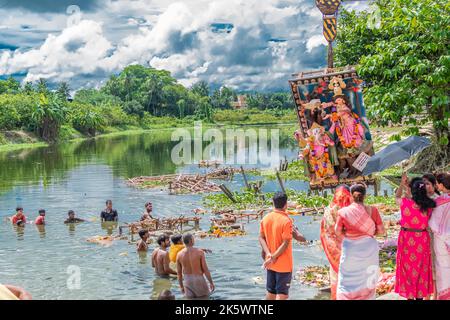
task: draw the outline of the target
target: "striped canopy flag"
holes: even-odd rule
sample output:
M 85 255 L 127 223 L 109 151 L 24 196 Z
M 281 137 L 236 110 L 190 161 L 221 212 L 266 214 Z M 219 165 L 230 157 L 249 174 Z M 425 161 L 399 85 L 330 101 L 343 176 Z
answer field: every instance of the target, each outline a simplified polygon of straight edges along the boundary
M 334 15 L 338 9 L 338 8 L 340 5 L 341 1 L 339 0 L 316 0 L 316 5 L 322 13 L 322 14 L 327 15 Z
M 323 34 L 325 38 L 328 42 L 332 42 L 336 38 L 337 32 L 337 19 L 334 17 L 328 18 L 324 17 L 323 20 Z

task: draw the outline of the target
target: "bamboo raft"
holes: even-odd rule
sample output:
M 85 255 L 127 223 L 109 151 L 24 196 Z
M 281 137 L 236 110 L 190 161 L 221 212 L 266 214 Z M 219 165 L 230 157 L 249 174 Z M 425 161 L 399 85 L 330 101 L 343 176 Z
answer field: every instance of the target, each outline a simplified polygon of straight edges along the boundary
M 213 166 L 217 168 L 217 167 L 221 165 L 221 162 L 217 160 L 201 160 L 198 165 L 200 167 L 211 167 Z
M 220 187 L 209 179 L 228 179 L 232 177 L 236 170 L 232 168 L 221 168 L 205 174 L 175 174 L 156 176 L 141 176 L 128 179 L 128 185 L 135 187 L 146 188 L 152 188 L 167 187 L 171 194 L 189 193 L 217 192 L 221 191 Z
M 169 183 L 169 194 L 190 193 L 218 192 L 221 191 L 219 186 L 213 182 L 209 181 L 207 177 L 198 175 L 196 176 L 180 176 L 176 179 L 170 182 Z
M 199 224 L 202 217 L 190 217 L 180 216 L 173 218 L 153 219 L 149 219 L 126 224 L 120 227 L 120 232 L 122 232 L 122 228 L 128 228 L 131 234 L 136 234 L 143 229 L 151 232 L 162 231 L 160 230 L 170 231 L 183 232 L 183 228 L 186 226 L 190 226 L 195 229 L 199 229 Z M 194 224 L 192 227 L 192 223 Z
M 222 216 L 226 217 L 229 216 L 233 216 L 236 220 L 245 220 L 249 223 L 252 221 L 258 220 L 262 219 L 265 213 L 268 209 L 269 208 L 262 208 L 258 210 L 251 210 L 255 212 L 247 212 L 250 210 L 237 210 L 229 209 L 225 210 L 213 211 L 212 213 L 217 216 Z M 216 219 L 217 221 L 217 218 L 213 218 Z

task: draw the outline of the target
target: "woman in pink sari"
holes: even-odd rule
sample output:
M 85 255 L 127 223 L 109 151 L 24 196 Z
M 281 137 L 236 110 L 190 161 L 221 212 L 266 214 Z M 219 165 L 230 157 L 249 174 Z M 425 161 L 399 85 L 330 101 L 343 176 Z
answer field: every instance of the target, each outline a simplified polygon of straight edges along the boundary
M 436 205 L 435 201 L 428 197 L 425 183 L 422 178 L 414 178 L 409 185 L 410 189 L 411 198 L 402 197 L 403 191 L 407 191 L 407 179 L 405 174 L 402 178 L 402 182 L 396 193 L 396 198 L 401 210 L 401 218 L 400 222 L 401 228 L 399 235 L 397 252 L 395 292 L 401 296 L 410 300 L 415 299 L 423 299 L 429 297 L 433 292 L 432 260 L 431 255 L 430 237 L 427 229 L 432 210 Z
M 351 187 L 350 191 L 354 202 L 347 207 L 339 210 L 335 229 L 337 236 L 344 236 L 338 273 L 337 296 L 337 300 L 368 300 L 375 299 L 376 287 L 379 276 L 379 248 L 378 243 L 374 236 L 385 233 L 383 223 L 378 210 L 374 207 L 364 205 L 364 200 L 366 193 L 366 188 L 362 185 L 358 184 Z
M 438 300 L 450 300 L 450 174 L 439 174 L 437 177 L 437 185 L 442 195 L 435 199 L 437 207 L 433 211 L 429 222 L 429 226 L 432 232 L 433 239 L 434 261 L 434 265 L 436 286 L 435 295 Z
M 320 229 L 320 236 L 321 242 L 330 265 L 331 298 L 332 300 L 336 300 L 337 279 L 343 236 L 336 236 L 335 228 L 338 210 L 339 210 L 350 205 L 352 201 L 350 190 L 347 186 L 344 185 L 337 188 L 333 199 L 330 205 L 325 210 Z

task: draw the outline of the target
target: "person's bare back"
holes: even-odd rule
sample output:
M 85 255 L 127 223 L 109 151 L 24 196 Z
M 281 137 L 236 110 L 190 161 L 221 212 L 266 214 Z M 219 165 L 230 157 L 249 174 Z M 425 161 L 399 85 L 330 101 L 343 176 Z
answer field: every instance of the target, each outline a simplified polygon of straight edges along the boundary
M 152 265 L 155 269 L 155 272 L 160 276 L 167 276 L 171 274 L 176 274 L 176 272 L 171 269 L 169 265 L 170 261 L 169 260 L 169 253 L 159 248 L 156 248 L 153 253 L 152 256 Z
M 203 250 L 191 247 L 192 248 L 185 248 L 179 252 L 177 257 L 177 261 L 179 261 L 182 266 L 183 270 L 183 274 L 189 274 L 204 275 L 204 270 L 202 264 L 202 260 L 206 258 Z
M 194 237 L 190 234 L 185 234 L 183 237 L 183 241 L 186 247 L 177 254 L 177 273 L 178 279 L 182 293 L 188 298 L 199 298 L 208 297 L 215 289 L 215 287 L 209 270 L 207 265 L 204 251 L 201 249 L 194 248 Z M 209 288 L 207 284 L 206 279 L 209 281 Z

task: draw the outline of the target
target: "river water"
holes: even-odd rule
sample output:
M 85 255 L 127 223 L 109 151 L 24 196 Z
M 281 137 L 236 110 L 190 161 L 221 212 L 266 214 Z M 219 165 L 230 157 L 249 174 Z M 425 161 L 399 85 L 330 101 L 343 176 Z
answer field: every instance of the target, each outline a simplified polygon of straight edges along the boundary
M 100 138 L 50 147 L 22 150 L 0 154 L 0 283 L 14 284 L 25 288 L 37 299 L 149 299 L 169 287 L 180 300 L 181 294 L 176 281 L 156 278 L 150 262 L 151 249 L 147 256 L 137 255 L 135 245 L 123 240 L 114 242 L 109 248 L 86 242 L 89 237 L 108 234 L 111 230 L 103 228 L 98 219 L 106 199 L 112 199 L 121 223 L 139 220 L 145 201 L 152 201 L 155 215 L 161 217 L 178 216 L 182 214 L 193 216 L 192 210 L 202 206 L 202 195 L 168 195 L 167 191 L 156 189 L 135 189 L 126 184 L 128 178 L 143 175 L 156 175 L 186 172 L 205 172 L 196 165 L 175 165 L 171 160 L 171 150 L 177 142 L 171 142 L 171 130 L 160 130 L 139 134 Z M 245 226 L 248 236 L 218 239 L 200 239 L 196 242 L 199 247 L 212 249 L 213 253 L 206 256 L 216 287 L 211 299 L 263 299 L 265 294 L 264 275 L 258 241 L 258 223 L 252 223 Z M 326 265 L 327 261 L 319 245 L 304 246 L 294 245 L 294 267 L 296 271 L 302 266 L 313 265 Z M 39 229 L 34 225 L 27 225 L 23 231 L 15 230 L 5 218 L 13 214 L 17 205 L 22 205 L 29 220 L 34 220 L 40 207 L 47 210 L 45 229 Z M 297 216 L 294 222 L 309 240 L 319 240 L 319 219 L 309 216 Z M 280 155 L 290 160 L 295 159 L 297 152 L 295 141 L 291 138 L 294 128 L 284 127 L 280 136 Z M 316 289 L 294 281 L 291 288 L 291 299 L 317 299 L 328 298 Z M 75 226 L 63 225 L 68 209 L 73 209 L 79 217 L 89 221 Z M 242 175 L 238 175 L 226 185 L 235 190 L 243 186 Z M 304 182 L 287 181 L 287 187 L 307 191 L 308 185 Z M 266 182 L 263 191 L 273 191 L 279 188 L 277 182 Z M 201 227 L 206 230 L 210 224 L 208 216 L 203 216 Z M 74 272 L 79 272 L 80 283 L 74 282 Z

